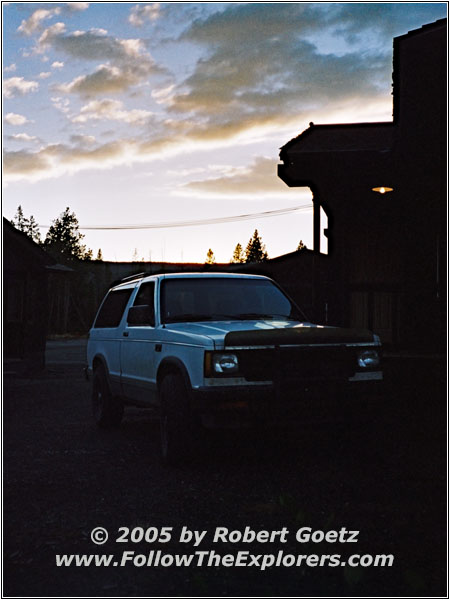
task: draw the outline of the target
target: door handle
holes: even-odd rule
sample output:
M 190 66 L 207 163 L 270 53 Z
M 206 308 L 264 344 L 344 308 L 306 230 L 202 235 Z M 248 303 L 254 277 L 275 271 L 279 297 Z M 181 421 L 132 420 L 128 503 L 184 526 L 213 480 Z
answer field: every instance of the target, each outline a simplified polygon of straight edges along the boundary
M 123 334 L 124 337 L 128 337 L 129 336 L 129 332 L 128 331 L 124 331 Z

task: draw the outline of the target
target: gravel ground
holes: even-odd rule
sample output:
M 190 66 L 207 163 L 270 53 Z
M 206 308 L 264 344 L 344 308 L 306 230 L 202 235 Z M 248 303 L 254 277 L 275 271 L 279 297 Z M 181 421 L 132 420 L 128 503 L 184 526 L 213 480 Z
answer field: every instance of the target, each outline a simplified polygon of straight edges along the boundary
M 4 378 L 4 596 L 83 597 L 290 596 L 299 597 L 322 596 L 444 596 L 446 592 L 446 443 L 445 368 L 429 360 L 431 367 L 405 361 L 388 367 L 390 386 L 383 401 L 382 417 L 375 420 L 334 421 L 296 425 L 287 431 L 220 432 L 212 437 L 203 456 L 195 464 L 178 469 L 162 467 L 159 458 L 158 422 L 150 412 L 128 408 L 121 429 L 106 432 L 97 430 L 91 421 L 88 385 L 82 375 L 84 341 L 58 341 L 47 344 L 47 370 L 35 379 Z M 244 549 L 253 554 L 276 554 L 281 550 L 288 554 L 394 554 L 394 565 L 388 568 L 308 567 L 273 567 L 261 572 L 257 567 L 137 567 L 131 564 L 121 567 L 55 567 L 55 554 L 115 554 L 118 558 L 125 549 L 147 555 L 151 549 L 166 553 L 193 553 L 192 545 L 178 542 L 182 526 L 208 532 L 198 550 L 212 550 L 228 555 Z M 243 531 L 247 525 L 255 531 L 288 529 L 285 543 L 211 543 L 216 526 Z M 173 527 L 170 543 L 115 543 L 119 527 Z M 295 532 L 305 526 L 324 531 L 346 529 L 359 531 L 358 543 L 296 543 Z M 93 545 L 90 531 L 99 525 L 107 529 L 111 537 L 104 546 Z

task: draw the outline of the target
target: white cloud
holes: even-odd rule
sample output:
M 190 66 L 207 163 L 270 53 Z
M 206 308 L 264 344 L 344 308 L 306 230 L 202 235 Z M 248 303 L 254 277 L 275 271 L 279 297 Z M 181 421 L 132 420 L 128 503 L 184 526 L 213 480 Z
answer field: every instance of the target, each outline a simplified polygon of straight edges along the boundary
M 35 92 L 39 88 L 39 84 L 34 81 L 30 81 L 26 80 L 22 77 L 13 77 L 8 79 L 4 80 L 3 85 L 3 93 L 6 98 L 11 98 L 24 95 L 30 92 Z
M 64 23 L 58 22 L 44 30 L 40 37 L 39 36 L 38 44 L 35 49 L 35 52 L 39 54 L 43 53 L 48 50 L 51 46 L 54 39 L 61 35 L 66 31 L 66 27 Z
M 65 6 L 66 10 L 77 12 L 86 10 L 89 6 L 89 2 L 67 2 Z
M 19 126 L 23 125 L 29 122 L 30 122 L 25 116 L 15 113 L 7 113 L 4 118 L 4 121 L 10 125 Z
M 19 141 L 32 142 L 37 141 L 37 137 L 28 135 L 29 134 L 23 133 L 18 133 L 20 134 L 16 134 L 10 135 L 8 136 L 8 140 L 13 141 Z
M 51 101 L 53 105 L 56 109 L 64 114 L 68 113 L 70 109 L 70 103 L 69 99 L 65 98 L 57 97 L 53 97 L 52 96 Z
M 54 69 L 60 69 L 64 67 L 64 62 L 58 61 L 54 61 L 51 66 Z
M 40 72 L 38 76 L 39 79 L 46 79 L 50 77 L 51 76 L 51 72 Z
M 143 125 L 149 120 L 153 113 L 145 110 L 134 109 L 130 110 L 124 110 L 123 102 L 109 99 L 95 100 L 90 102 L 81 108 L 80 114 L 71 119 L 73 123 L 84 123 L 90 120 L 108 120 L 119 121 L 135 125 Z
M 50 10 L 44 9 L 39 9 L 33 12 L 31 16 L 27 20 L 23 20 L 21 24 L 18 28 L 19 32 L 29 36 L 39 29 L 43 21 L 61 13 L 61 7 L 56 7 Z
M 15 72 L 16 70 L 16 65 L 17 64 L 13 63 L 7 67 L 4 68 L 4 72 Z
M 137 27 L 143 26 L 146 21 L 152 22 L 158 19 L 160 15 L 160 3 L 153 3 L 151 4 L 141 4 L 133 6 L 130 13 L 128 20 L 131 24 Z

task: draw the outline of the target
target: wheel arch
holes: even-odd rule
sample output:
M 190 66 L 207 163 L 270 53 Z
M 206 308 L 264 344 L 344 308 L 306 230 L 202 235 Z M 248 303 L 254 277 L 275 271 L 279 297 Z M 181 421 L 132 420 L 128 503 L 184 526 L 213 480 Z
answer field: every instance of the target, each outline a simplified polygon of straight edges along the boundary
M 104 370 L 106 375 L 108 376 L 109 372 L 108 366 L 105 357 L 102 355 L 98 354 L 93 358 L 92 363 L 92 372 L 95 373 L 95 371 L 99 368 L 103 368 Z
M 191 383 L 189 375 L 187 369 L 185 365 L 179 358 L 175 357 L 165 357 L 158 367 L 156 383 L 157 381 L 157 389 L 159 393 L 162 380 L 167 374 L 172 373 L 178 374 L 182 377 L 188 391 L 192 390 L 191 389 Z

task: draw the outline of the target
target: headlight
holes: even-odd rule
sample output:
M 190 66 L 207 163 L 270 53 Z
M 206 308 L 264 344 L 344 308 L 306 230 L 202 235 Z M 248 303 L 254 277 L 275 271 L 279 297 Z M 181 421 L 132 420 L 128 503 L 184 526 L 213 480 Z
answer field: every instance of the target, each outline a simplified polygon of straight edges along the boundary
M 370 350 L 366 350 L 359 352 L 358 357 L 358 367 L 366 369 L 378 367 L 380 363 L 380 359 L 379 355 L 377 351 L 372 349 Z
M 207 352 L 205 355 L 205 377 L 213 377 L 216 375 L 225 375 L 237 373 L 239 368 L 237 354 L 229 353 L 222 353 L 212 352 L 214 353 Z

